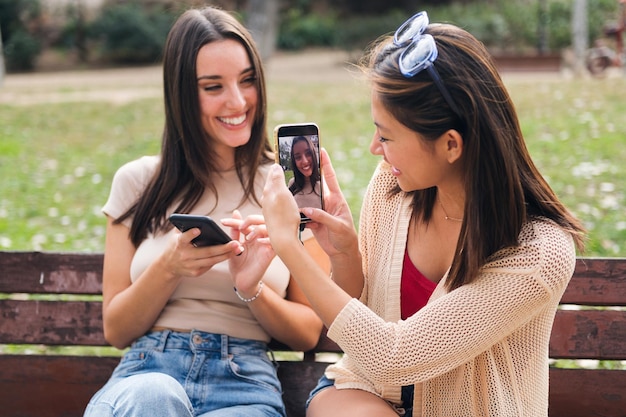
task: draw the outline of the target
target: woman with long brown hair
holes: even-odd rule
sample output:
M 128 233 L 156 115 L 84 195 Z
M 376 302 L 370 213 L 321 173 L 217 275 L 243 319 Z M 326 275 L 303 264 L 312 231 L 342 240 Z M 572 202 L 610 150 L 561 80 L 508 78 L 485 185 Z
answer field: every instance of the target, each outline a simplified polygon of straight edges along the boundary
M 285 417 L 282 391 L 267 344 L 273 338 L 302 351 L 316 345 L 322 325 L 283 263 L 275 257 L 270 244 L 255 238 L 264 228 L 260 202 L 261 192 L 273 160 L 266 130 L 267 109 L 264 74 L 258 50 L 245 28 L 230 13 L 210 7 L 184 12 L 174 24 L 166 42 L 163 65 L 165 121 L 160 155 L 142 157 L 121 167 L 115 175 L 109 198 L 103 209 L 108 221 L 105 248 L 103 278 L 103 319 L 105 339 L 120 349 L 130 346 L 105 386 L 92 398 L 85 416 L 195 416 L 199 415 Z M 180 233 L 169 224 L 168 218 L 172 212 L 212 216 L 230 228 L 231 243 L 197 247 L 191 242 L 201 233 L 197 227 Z M 322 253 L 313 238 L 303 242 L 310 253 Z
M 583 250 L 583 226 L 561 203 L 533 163 L 525 144 L 513 103 L 488 52 L 474 36 L 450 24 L 429 24 L 425 11 L 411 17 L 394 35 L 382 38 L 370 51 L 363 69 L 371 85 L 371 110 L 375 131 L 369 150 L 383 158 L 372 178 L 362 206 L 358 239 L 347 204 L 341 193 L 328 154 L 322 152 L 323 174 L 329 191 L 325 194 L 325 211 L 307 208 L 302 211 L 314 221 L 309 226 L 332 261 L 332 282 L 297 244 L 298 210 L 289 191 L 282 185 L 282 170 L 275 166 L 266 183 L 263 211 L 271 242 L 328 328 L 328 334 L 346 353 L 337 364 L 330 365 L 311 396 L 307 416 L 352 416 L 503 417 L 547 417 L 548 407 L 548 343 L 557 305 L 573 273 L 577 247 Z

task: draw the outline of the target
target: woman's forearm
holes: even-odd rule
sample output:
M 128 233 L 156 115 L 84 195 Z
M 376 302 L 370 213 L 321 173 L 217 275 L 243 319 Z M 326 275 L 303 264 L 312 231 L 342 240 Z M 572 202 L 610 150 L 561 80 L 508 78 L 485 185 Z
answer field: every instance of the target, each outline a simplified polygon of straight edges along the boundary
M 358 250 L 355 253 L 351 254 L 336 255 L 331 258 L 332 278 L 337 284 L 353 298 L 359 298 L 363 290 L 364 280 L 362 269 L 361 255 Z
M 152 327 L 178 285 L 179 279 L 170 277 L 157 263 L 150 266 L 136 282 L 122 290 L 113 289 L 110 283 L 108 290 L 115 295 L 107 298 L 103 313 L 103 324 L 105 337 L 109 343 L 119 348 L 125 347 L 144 334 Z
M 317 343 L 322 327 L 320 319 L 311 308 L 304 304 L 283 298 L 275 292 L 266 284 L 255 299 L 248 304 L 249 309 L 264 329 L 273 338 L 288 345 L 293 349 L 305 351 L 313 348 Z
M 327 275 L 307 252 L 302 245 L 286 246 L 284 250 L 276 250 L 279 256 L 291 272 L 294 278 L 310 302 L 312 307 L 327 327 L 330 326 L 342 309 L 353 297 L 334 282 L 328 279 Z

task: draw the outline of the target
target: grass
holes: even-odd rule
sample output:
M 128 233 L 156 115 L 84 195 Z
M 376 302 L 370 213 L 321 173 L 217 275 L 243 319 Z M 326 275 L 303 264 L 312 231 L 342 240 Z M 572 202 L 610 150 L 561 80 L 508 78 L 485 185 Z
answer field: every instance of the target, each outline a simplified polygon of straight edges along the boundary
M 626 104 L 623 99 L 626 88 L 626 78 L 598 80 L 574 80 L 567 82 L 541 83 L 537 85 L 522 82 L 510 84 L 511 92 L 517 104 L 523 130 L 532 156 L 539 168 L 562 201 L 584 222 L 589 232 L 587 251 L 588 255 L 607 256 L 626 256 L 626 203 L 625 199 L 626 171 L 624 164 L 626 160 L 626 127 L 623 122 L 626 111 Z
M 142 155 L 158 153 L 163 119 L 161 99 L 144 99 L 117 105 L 106 102 L 87 102 L 22 106 L 0 105 L 0 250 L 24 250 L 98 252 L 103 250 L 105 221 L 100 209 L 106 200 L 113 175 L 119 166 Z M 626 256 L 626 210 L 625 197 L 626 125 L 623 121 L 626 110 L 626 78 L 572 80 L 563 78 L 509 77 L 505 79 L 517 107 L 529 149 L 537 165 L 566 205 L 583 220 L 590 231 L 587 256 Z M 301 83 L 283 81 L 268 83 L 269 129 L 280 122 L 313 121 L 320 125 L 322 145 L 329 151 L 354 216 L 357 220 L 361 197 L 377 161 L 367 150 L 373 132 L 367 87 L 359 82 Z M 63 86 L 57 92 L 68 90 Z

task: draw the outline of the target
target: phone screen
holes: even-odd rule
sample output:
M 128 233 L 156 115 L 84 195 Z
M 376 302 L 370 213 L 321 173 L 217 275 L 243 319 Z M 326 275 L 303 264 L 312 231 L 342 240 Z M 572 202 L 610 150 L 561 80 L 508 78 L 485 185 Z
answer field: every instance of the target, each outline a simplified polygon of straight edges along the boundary
M 297 124 L 280 125 L 275 128 L 276 161 L 284 170 L 287 185 L 294 197 L 299 208 L 310 207 L 323 209 L 323 189 L 321 179 L 320 150 L 320 142 L 318 126 L 312 122 L 311 123 Z M 309 222 L 309 218 L 301 214 L 302 222 Z

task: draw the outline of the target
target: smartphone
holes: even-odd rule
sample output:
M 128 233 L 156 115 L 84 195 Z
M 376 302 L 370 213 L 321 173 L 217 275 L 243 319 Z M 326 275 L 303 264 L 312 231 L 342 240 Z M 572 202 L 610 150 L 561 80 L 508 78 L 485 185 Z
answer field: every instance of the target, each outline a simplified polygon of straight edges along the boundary
M 174 213 L 169 216 L 169 221 L 182 232 L 184 232 L 192 228 L 196 227 L 201 230 L 201 234 L 192 240 L 192 244 L 198 247 L 224 244 L 230 242 L 232 239 L 222 228 L 211 218 L 207 216 L 184 214 Z
M 318 126 L 314 123 L 302 123 L 300 124 L 283 124 L 276 126 L 274 130 L 275 152 L 276 161 L 282 168 L 285 175 L 286 183 L 293 195 L 299 208 L 305 207 L 324 208 L 323 202 L 322 169 L 320 162 L 320 139 Z M 311 220 L 301 213 L 301 222 L 305 223 Z

